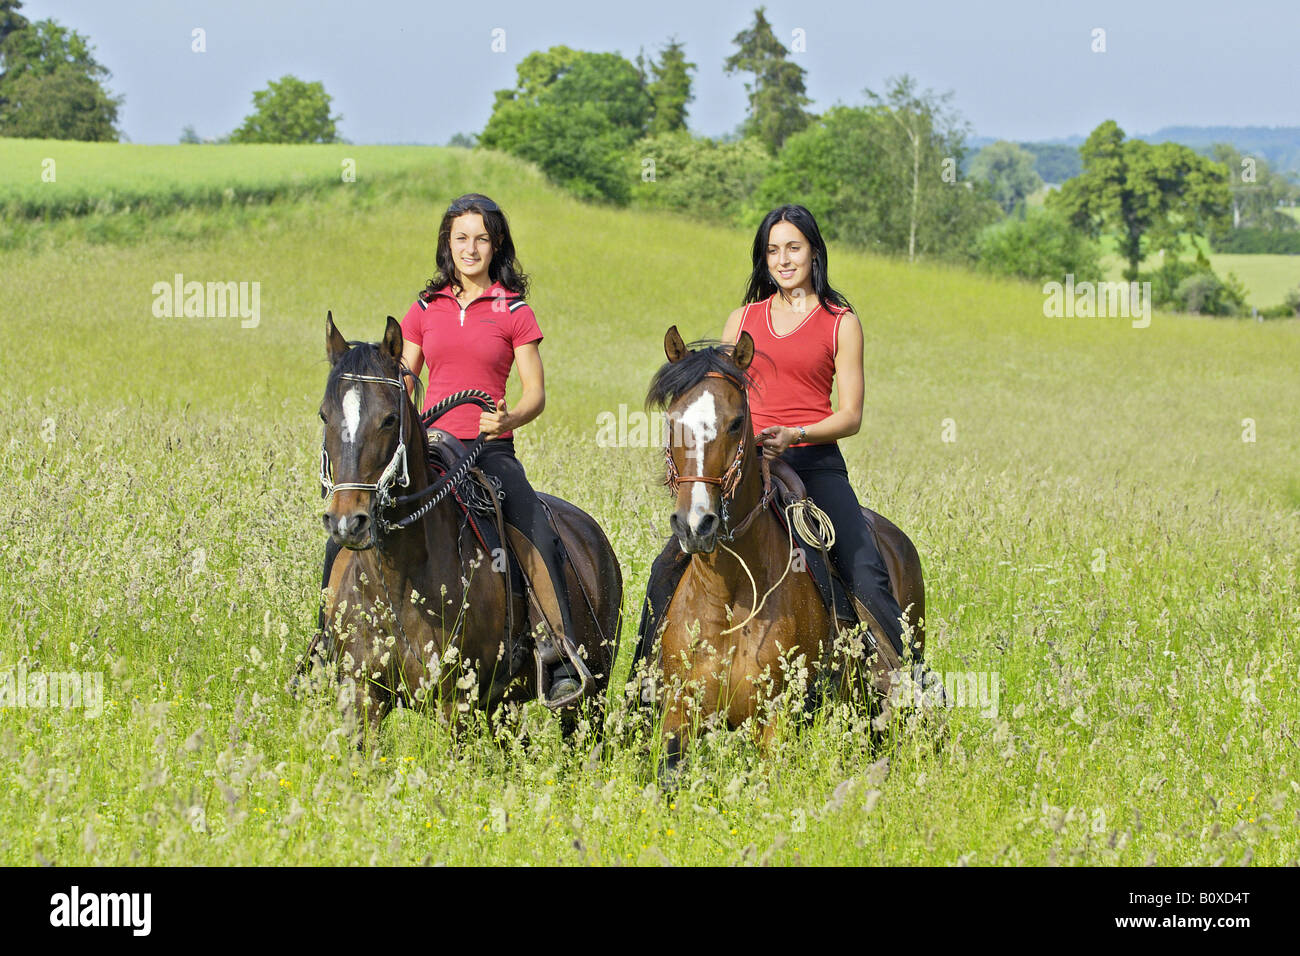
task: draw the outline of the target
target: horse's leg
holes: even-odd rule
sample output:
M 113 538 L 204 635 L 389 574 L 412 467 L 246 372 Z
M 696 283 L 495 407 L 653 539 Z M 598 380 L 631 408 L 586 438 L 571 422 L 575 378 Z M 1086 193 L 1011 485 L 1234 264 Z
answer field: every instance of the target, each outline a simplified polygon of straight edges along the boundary
M 381 724 L 392 705 L 392 695 L 364 676 L 354 676 L 356 672 L 344 678 L 339 687 L 339 705 L 346 723 L 352 729 L 352 741 L 357 750 L 366 750 L 373 741 L 377 741 Z M 361 668 L 364 675 L 366 668 Z
M 692 639 L 688 631 L 671 623 L 662 636 L 664 670 L 661 729 L 661 755 L 658 768 L 659 783 L 667 790 L 675 787 L 681 762 L 689 744 L 696 718 L 701 716 L 692 705 L 697 701 L 705 702 L 716 700 L 718 692 L 715 678 L 701 675 L 703 669 L 697 655 L 691 652 Z M 683 655 L 692 660 L 691 670 L 685 670 L 681 665 Z
M 657 774 L 662 788 L 670 790 L 675 788 L 680 772 L 680 765 L 689 741 L 690 724 L 685 711 L 685 702 L 681 693 L 675 691 L 664 701 L 665 705 L 661 733 L 661 754 Z
M 925 639 L 925 593 L 922 569 L 919 554 L 910 538 L 890 520 L 867 508 L 862 508 L 863 513 L 872 529 L 878 549 L 886 565 L 890 581 L 890 588 L 911 629 L 910 642 L 913 657 L 917 662 L 923 659 Z

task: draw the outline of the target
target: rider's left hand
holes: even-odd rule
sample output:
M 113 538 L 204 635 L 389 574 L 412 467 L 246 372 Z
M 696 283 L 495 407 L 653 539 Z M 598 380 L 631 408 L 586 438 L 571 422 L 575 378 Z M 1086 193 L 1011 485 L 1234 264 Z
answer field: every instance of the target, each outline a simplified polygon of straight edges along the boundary
M 481 431 L 489 438 L 497 438 L 506 432 L 511 431 L 513 426 L 512 419 L 508 412 L 504 399 L 499 401 L 495 412 L 481 412 L 479 426 Z
M 763 449 L 765 457 L 770 459 L 780 456 L 798 437 L 797 429 L 776 425 L 762 429 L 757 438 Z

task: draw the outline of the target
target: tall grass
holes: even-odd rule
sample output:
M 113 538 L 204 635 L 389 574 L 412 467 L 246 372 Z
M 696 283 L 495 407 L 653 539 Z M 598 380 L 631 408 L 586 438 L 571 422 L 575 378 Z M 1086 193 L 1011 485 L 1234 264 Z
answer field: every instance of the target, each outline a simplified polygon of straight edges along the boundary
M 1157 316 L 1146 330 L 1117 319 L 1044 319 L 1038 290 L 945 268 L 905 265 L 832 248 L 831 273 L 864 318 L 868 407 L 861 434 L 843 444 L 856 490 L 915 539 L 927 574 L 931 666 L 942 672 L 994 672 L 1000 679 L 997 715 L 963 707 L 870 747 L 859 713 L 837 708 L 786 734 L 765 760 L 737 733 L 705 740 L 671 797 L 653 785 L 653 747 L 621 695 L 640 595 L 667 524 L 657 449 L 596 447 L 597 413 L 637 408 L 670 323 L 689 338 L 716 334 L 742 292 L 750 236 L 661 215 L 582 206 L 551 189 L 528 167 L 477 153 L 459 155 L 422 201 L 332 190 L 226 221 L 221 211 L 165 213 L 127 243 L 103 243 L 67 230 L 0 253 L 6 279 L 0 305 L 0 488 L 0 666 L 104 673 L 105 712 L 8 707 L 0 716 L 0 863 L 839 863 L 1282 864 L 1300 859 L 1300 772 L 1296 760 L 1300 552 L 1299 322 L 1254 323 Z M 519 434 L 520 455 L 535 486 L 573 500 L 603 524 L 623 566 L 628 602 L 605 751 L 562 746 L 551 715 L 530 707 L 499 738 L 477 729 L 458 742 L 433 718 L 397 713 L 371 753 L 350 751 L 329 697 L 295 701 L 282 690 L 313 625 L 322 543 L 316 470 L 327 307 L 350 338 L 377 338 L 386 314 L 401 315 L 430 273 L 438 204 L 471 188 L 492 194 L 509 211 L 545 338 L 548 410 Z M 188 279 L 262 282 L 262 320 L 153 318 L 150 287 L 179 271 Z

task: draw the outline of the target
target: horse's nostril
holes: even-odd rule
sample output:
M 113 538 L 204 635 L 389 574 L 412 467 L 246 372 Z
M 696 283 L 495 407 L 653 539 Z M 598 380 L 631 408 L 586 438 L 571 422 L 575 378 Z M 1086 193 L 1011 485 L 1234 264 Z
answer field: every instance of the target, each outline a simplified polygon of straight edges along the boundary
M 362 512 L 353 515 L 349 523 L 355 535 L 364 532 L 369 522 L 369 517 L 366 513 Z
M 696 534 L 701 537 L 706 537 L 712 534 L 715 529 L 717 523 L 717 519 L 716 515 L 710 513 L 703 516 L 700 521 Z
M 682 534 L 682 522 L 678 515 L 675 513 L 670 516 L 669 521 L 671 530 L 673 534 L 678 535 Z

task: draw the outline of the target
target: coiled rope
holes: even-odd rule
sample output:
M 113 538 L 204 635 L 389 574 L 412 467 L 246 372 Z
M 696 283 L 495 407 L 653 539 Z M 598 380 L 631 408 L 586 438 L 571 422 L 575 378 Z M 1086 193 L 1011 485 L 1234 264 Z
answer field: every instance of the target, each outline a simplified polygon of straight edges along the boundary
M 776 590 L 789 573 L 794 558 L 793 536 L 796 528 L 801 539 L 821 551 L 828 552 L 835 542 L 835 530 L 831 519 L 809 497 L 789 503 L 785 508 L 788 539 L 788 557 L 786 566 L 781 576 L 759 601 L 754 577 L 743 558 L 721 541 L 720 546 L 737 560 L 748 576 L 756 603 L 745 621 L 719 632 L 724 635 L 743 628 L 757 615 L 764 605 L 768 596 Z

